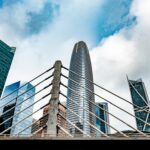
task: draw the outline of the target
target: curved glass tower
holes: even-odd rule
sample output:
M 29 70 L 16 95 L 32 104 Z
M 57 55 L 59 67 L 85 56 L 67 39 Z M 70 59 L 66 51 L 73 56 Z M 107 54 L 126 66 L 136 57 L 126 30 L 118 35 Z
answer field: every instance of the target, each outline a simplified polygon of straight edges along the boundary
M 89 134 L 93 133 L 93 129 L 91 127 L 87 122 L 91 123 L 91 124 L 95 125 L 95 117 L 92 116 L 89 112 L 84 110 L 83 107 L 87 110 L 92 111 L 95 115 L 95 108 L 92 103 L 91 104 L 88 100 L 95 102 L 93 94 L 85 89 L 86 88 L 94 92 L 94 85 L 89 82 L 81 77 L 80 77 L 76 75 L 71 72 L 69 72 L 69 78 L 70 78 L 78 83 L 85 88 L 80 87 L 79 85 L 70 80 L 68 80 L 68 87 L 76 91 L 79 94 L 74 93 L 72 90 L 68 89 L 67 94 L 67 95 L 69 98 L 67 100 L 67 107 L 77 114 L 78 114 L 78 116 L 74 114 L 70 111 L 68 110 L 67 114 L 67 118 L 73 123 L 81 129 L 86 133 Z M 84 77 L 92 81 L 93 81 L 93 77 L 92 68 L 90 57 L 88 49 L 86 45 L 83 41 L 79 41 L 81 42 L 76 43 L 74 47 L 71 59 L 70 66 L 70 70 L 71 70 Z M 70 132 L 74 134 L 77 134 L 81 131 L 77 131 L 72 125 L 69 125 L 69 128 Z M 71 101 L 72 100 L 79 104 L 80 105 L 77 105 Z M 86 98 L 85 99 L 79 96 L 80 95 Z M 80 117 L 83 119 L 87 121 L 83 121 Z

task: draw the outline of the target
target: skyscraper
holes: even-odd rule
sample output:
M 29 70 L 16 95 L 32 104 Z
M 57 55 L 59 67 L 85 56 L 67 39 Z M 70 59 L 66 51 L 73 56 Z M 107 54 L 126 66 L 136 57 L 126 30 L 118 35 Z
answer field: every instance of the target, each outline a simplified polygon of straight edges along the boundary
M 3 114 L 4 112 L 5 114 L 1 116 L 3 120 L 4 121 L 13 116 L 14 114 L 15 107 L 14 109 L 15 105 L 15 103 L 11 103 L 13 104 L 8 105 L 3 108 Z M 3 124 L 4 128 L 4 130 L 7 129 L 12 126 L 13 118 L 10 119 Z M 11 130 L 9 128 L 9 130 L 4 133 L 6 134 L 10 134 Z M 11 110 L 7 113 L 6 113 L 5 112 L 9 111 L 7 110 Z
M 9 46 L 2 41 L 0 39 L 0 98 L 5 84 L 8 73 L 10 69 L 11 64 L 14 56 L 15 50 L 17 48 L 11 47 Z
M 150 123 L 150 114 L 143 110 L 148 110 L 149 112 L 150 108 L 150 103 L 146 90 L 144 83 L 141 79 L 135 81 L 131 80 L 128 79 L 128 82 L 130 91 L 133 104 L 138 106 L 138 107 L 134 106 L 134 110 L 135 116 L 139 117 L 140 118 L 145 121 L 145 122 Z M 142 131 L 149 131 L 150 133 L 150 126 L 147 125 L 143 122 L 138 119 L 136 119 L 137 128 Z M 141 108 L 138 108 L 139 106 Z
M 109 124 L 109 115 L 106 111 L 109 111 L 108 110 L 108 103 L 102 102 L 100 103 L 95 103 L 99 106 L 96 106 L 96 116 L 100 118 Z M 109 134 L 110 132 L 110 128 L 107 124 L 100 120 L 101 119 L 96 118 L 96 127 L 102 131 L 104 133 Z M 107 110 L 105 111 L 103 110 Z
M 80 75 L 80 76 L 75 75 L 74 73 L 70 72 L 69 73 L 68 87 L 72 89 L 78 93 L 78 94 L 69 89 L 68 88 L 67 94 L 69 98 L 67 100 L 67 107 L 77 114 L 78 115 L 73 114 L 71 111 L 67 111 L 67 118 L 73 123 L 80 126 L 83 130 L 85 133 L 90 134 L 94 131 L 93 130 L 91 126 L 86 122 L 88 122 L 95 125 L 95 117 L 93 116 L 88 112 L 89 111 L 95 113 L 95 109 L 93 104 L 89 102 L 89 100 L 95 102 L 94 98 L 94 94 L 90 92 L 87 90 L 85 89 L 87 88 L 93 92 L 94 92 L 94 87 L 92 83 L 81 77 L 83 77 L 87 78 L 89 80 L 93 81 L 93 78 L 92 67 L 89 52 L 86 44 L 82 41 L 76 43 L 74 47 L 71 59 L 70 66 L 70 70 L 71 70 Z M 74 134 L 76 131 L 75 127 L 69 125 L 69 128 L 70 132 Z M 79 84 L 84 87 L 86 88 L 84 88 L 80 87 L 79 85 L 74 82 L 80 83 Z M 77 105 L 71 101 L 74 101 L 79 104 Z M 83 121 L 80 117 L 84 119 L 86 121 Z M 87 111 L 85 111 L 83 108 L 84 107 Z M 74 80 L 75 82 L 71 81 Z
M 3 131 L 4 131 L 5 127 L 4 129 L 4 124 L 0 125 L 0 133 Z M 3 122 L 3 119 L 1 115 L 0 118 L 0 124 Z
M 6 122 L 4 124 L 5 129 L 7 129 L 12 126 L 13 126 L 9 131 L 4 134 L 6 134 L 7 133 L 13 135 L 18 133 L 27 127 L 32 124 L 32 116 L 31 116 L 26 119 L 22 121 L 21 121 L 21 120 L 33 113 L 33 106 L 32 106 L 20 113 L 19 112 L 21 111 L 32 104 L 34 101 L 34 96 L 32 97 L 30 96 L 34 95 L 35 91 L 35 89 L 30 83 L 26 84 L 25 82 L 21 82 L 19 81 L 17 82 L 7 86 L 6 87 L 3 93 L 2 97 L 4 97 L 10 93 L 14 91 L 15 91 L 14 93 L 9 96 L 5 98 L 0 101 L 0 106 L 6 105 L 1 109 L 1 116 L 3 120 L 4 121 L 9 118 L 11 117 L 13 118 Z M 21 134 L 31 134 L 31 127 L 29 127 L 29 128 L 22 132 Z M 15 126 L 13 125 L 20 121 L 20 123 Z M 22 87 L 21 87 L 22 85 L 26 85 Z M 18 89 L 19 88 L 21 89 Z M 23 94 L 24 93 L 26 94 Z M 20 95 L 22 96 L 19 96 Z M 26 100 L 27 99 L 29 100 Z M 24 101 L 26 102 L 23 102 Z M 11 103 L 8 103 L 9 102 Z M 14 109 L 11 109 L 12 108 Z M 8 111 L 9 110 L 11 111 Z

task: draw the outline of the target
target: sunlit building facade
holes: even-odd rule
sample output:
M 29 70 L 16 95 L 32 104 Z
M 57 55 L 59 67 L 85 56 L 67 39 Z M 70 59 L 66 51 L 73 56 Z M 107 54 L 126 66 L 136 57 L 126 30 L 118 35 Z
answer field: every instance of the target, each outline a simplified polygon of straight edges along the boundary
M 39 125 L 39 129 L 43 127 L 45 127 L 39 132 L 38 133 L 38 134 L 42 134 L 44 136 L 46 133 L 47 135 L 47 123 L 49 114 L 49 110 L 51 106 L 49 105 L 50 106 L 46 106 L 43 110 L 43 116 L 46 116 L 44 117 L 43 118 L 38 121 L 40 121 Z M 67 131 L 67 123 L 65 119 L 59 115 L 57 117 L 57 121 L 58 125 L 62 127 L 63 129 Z M 65 103 L 63 102 L 64 103 L 60 102 L 64 105 L 62 106 L 63 105 L 59 105 L 58 109 L 62 116 L 63 115 L 65 118 L 66 116 L 66 112 Z M 58 127 L 57 128 L 57 136 L 62 137 L 67 137 L 67 134 Z
M 69 87 L 67 93 L 68 98 L 67 101 L 67 108 L 68 108 L 77 114 L 77 115 L 68 110 L 67 111 L 67 117 L 72 123 L 76 125 L 80 128 L 87 134 L 92 134 L 94 131 L 90 125 L 90 124 L 95 125 L 95 117 L 91 115 L 88 111 L 95 113 L 95 108 L 93 104 L 89 102 L 89 100 L 95 103 L 93 91 L 94 93 L 94 87 L 92 83 L 88 81 L 81 77 L 84 77 L 93 82 L 93 78 L 92 67 L 89 52 L 86 43 L 82 41 L 81 41 L 77 43 L 76 43 L 74 47 L 71 59 L 70 66 L 70 70 L 71 70 L 80 75 L 80 76 L 77 75 L 71 72 L 69 72 L 68 87 Z M 69 129 L 70 133 L 75 134 L 76 134 L 76 128 L 73 126 L 69 124 Z M 85 88 L 87 88 L 92 91 L 90 92 Z M 74 101 L 78 104 L 76 104 L 72 101 Z M 75 82 L 71 81 L 74 80 Z M 80 84 L 81 86 L 77 85 Z M 84 88 L 80 87 L 83 86 Z M 76 91 L 77 93 L 73 92 Z M 84 106 L 84 110 L 83 108 Z

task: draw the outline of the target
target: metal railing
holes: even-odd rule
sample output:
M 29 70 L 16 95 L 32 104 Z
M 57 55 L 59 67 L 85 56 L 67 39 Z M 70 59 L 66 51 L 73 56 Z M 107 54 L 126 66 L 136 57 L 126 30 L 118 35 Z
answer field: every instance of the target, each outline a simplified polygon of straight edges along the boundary
M 136 108 L 139 112 L 141 110 L 149 114 L 150 113 L 148 105 L 145 110 L 145 108 L 141 108 L 137 105 L 133 104 L 128 100 L 116 94 L 93 82 L 79 74 L 67 68 L 62 65 L 61 61 L 56 61 L 53 67 L 52 67 L 20 87 L 16 89 L 7 95 L 1 98 L 1 102 L 9 98 L 9 101 L 0 105 L 0 109 L 3 109 L 1 116 L 4 120 L 0 122 L 0 139 L 13 138 L 75 138 L 92 138 L 104 139 L 123 138 L 127 139 L 134 138 L 150 138 L 150 133 L 142 131 L 138 129 L 134 126 L 132 122 L 126 122 L 123 117 L 122 119 L 115 114 L 98 105 L 74 89 L 68 86 L 64 82 L 64 80 L 68 81 L 68 80 L 92 94 L 93 95 L 105 101 L 116 108 L 125 113 L 133 118 L 133 122 L 136 119 L 144 123 L 145 125 L 150 126 L 148 119 L 144 120 L 142 118 L 138 117 L 127 110 L 114 103 L 114 102 L 100 95 L 77 82 L 74 78 L 69 77 L 63 73 L 62 69 L 73 74 L 78 77 L 83 79 L 97 87 L 103 90 Z M 131 129 L 131 131 L 122 131 L 112 124 L 99 116 L 96 115 L 96 113 L 89 109 L 87 109 L 79 104 L 73 99 L 64 92 L 61 88 L 65 88 L 67 90 L 71 90 L 78 98 L 82 98 L 93 106 L 98 108 L 115 119 Z M 84 113 L 84 111 L 92 116 L 97 119 L 106 126 L 117 132 L 115 133 L 107 133 L 101 130 L 101 128 L 82 117 L 76 112 L 66 105 L 65 107 L 61 102 L 61 95 L 66 101 L 69 100 L 74 106 L 75 104 L 78 110 L 78 106 Z M 68 112 L 69 112 L 79 119 L 82 123 L 88 125 L 92 128 L 93 132 L 89 133 L 67 118 Z M 10 98 L 14 93 L 20 90 L 25 86 L 34 81 L 39 81 L 32 87 L 26 90 L 16 97 Z M 27 119 L 44 110 L 46 114 L 44 114 L 35 121 L 27 123 Z M 37 88 L 40 87 L 42 88 L 28 97 L 24 96 L 27 94 L 34 88 Z M 28 101 L 36 97 L 36 101 L 32 103 L 24 104 Z M 14 102 L 14 106 L 4 111 L 5 106 L 6 107 Z M 34 131 L 29 134 L 23 134 L 29 129 Z M 41 106 L 33 112 L 33 107 L 37 108 L 36 107 L 37 103 Z M 28 105 L 17 112 L 16 109 L 17 109 L 24 105 Z M 71 132 L 69 126 L 72 126 L 76 131 L 76 132 Z M 22 101 L 16 102 L 23 96 L 25 97 Z M 18 131 L 14 133 L 12 131 L 18 128 Z M 49 75 L 48 73 L 53 70 L 53 72 Z M 18 121 L 14 121 L 18 116 Z M 30 108 L 31 113 L 27 112 Z M 10 134 L 6 133 L 10 131 Z M 48 75 L 45 77 L 46 73 Z

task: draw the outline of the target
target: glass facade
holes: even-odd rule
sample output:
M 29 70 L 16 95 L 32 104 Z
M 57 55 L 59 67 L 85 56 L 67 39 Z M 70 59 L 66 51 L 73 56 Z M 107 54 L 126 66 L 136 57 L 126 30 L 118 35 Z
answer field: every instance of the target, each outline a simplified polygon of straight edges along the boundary
M 95 117 L 93 116 L 88 112 L 83 109 L 83 107 L 87 110 L 91 111 L 91 112 L 95 113 L 95 107 L 88 100 L 95 102 L 94 98 L 94 94 L 84 89 L 87 88 L 93 92 L 94 92 L 94 88 L 93 84 L 82 78 L 83 77 L 84 77 L 92 81 L 93 81 L 93 78 L 92 67 L 89 52 L 87 47 L 85 43 L 81 41 L 75 44 L 72 55 L 70 65 L 70 70 L 71 70 L 82 76 L 82 77 L 80 77 L 76 75 L 71 72 L 69 72 L 69 78 L 75 81 L 85 88 L 83 88 L 81 87 L 77 84 L 70 80 L 68 80 L 68 87 L 69 87 L 77 92 L 80 95 L 78 95 L 69 89 L 68 88 L 67 94 L 70 99 L 67 99 L 67 107 L 77 114 L 78 116 L 69 111 L 67 113 L 67 118 L 73 123 L 78 125 L 79 123 L 85 133 L 90 134 L 94 132 L 90 125 L 86 122 L 92 123 L 91 124 L 95 125 Z M 77 132 L 76 131 L 74 127 L 70 125 L 69 126 L 69 130 L 73 133 Z M 80 105 L 77 105 L 70 100 L 71 99 L 77 103 Z M 87 121 L 83 121 L 80 117 L 84 119 Z M 85 97 L 85 99 L 81 97 L 81 96 Z
M 16 124 L 18 122 L 25 118 L 29 115 L 32 114 L 33 110 L 33 106 L 30 107 L 24 111 L 19 114 L 16 114 L 32 104 L 34 101 L 34 96 L 32 97 L 30 96 L 34 95 L 35 91 L 35 88 L 29 83 L 21 88 L 20 88 L 23 85 L 27 83 L 19 82 L 21 81 L 14 83 L 6 87 L 2 96 L 3 97 L 14 91 L 15 91 L 14 93 L 9 96 L 5 98 L 0 101 L 1 107 L 2 105 L 6 105 L 3 109 L 2 107 L 1 113 L 4 113 L 9 106 L 9 110 L 11 106 L 17 106 L 12 110 L 3 115 L 2 114 L 3 121 L 11 116 L 15 115 L 15 117 L 13 117 L 13 119 L 5 123 L 5 129 Z M 18 133 L 27 127 L 32 124 L 32 116 L 29 117 L 20 123 L 15 126 L 11 128 L 10 134 L 13 135 Z M 20 133 L 24 135 L 28 134 L 31 134 L 31 127 Z M 12 102 L 8 104 L 8 105 L 6 104 L 10 101 Z M 27 92 L 24 94 L 22 93 Z M 15 99 L 12 101 L 10 100 Z M 17 90 L 19 88 L 21 89 Z M 19 105 L 17 104 L 21 104 Z M 29 90 L 30 89 L 32 90 Z M 27 91 L 28 90 L 30 91 Z M 22 94 L 24 95 L 21 95 Z M 22 96 L 19 96 L 20 95 Z M 20 97 L 17 97 L 18 96 Z M 27 99 L 29 100 L 26 100 Z M 23 102 L 24 101 L 26 102 Z M 21 103 L 22 102 L 24 103 Z
M 3 130 L 4 131 L 5 128 L 3 123 L 2 125 L 0 125 L 0 134 Z M 0 118 L 0 124 L 3 122 L 3 119 L 1 115 Z
M 0 39 L 0 98 L 5 84 L 8 73 L 13 59 L 15 51 L 15 48 L 14 47 L 10 47 L 2 41 Z
M 3 112 L 4 114 L 6 111 L 6 114 L 2 115 L 2 117 L 4 121 L 8 119 L 9 119 L 9 120 L 8 121 L 4 123 L 4 128 L 6 129 L 12 126 L 12 124 L 13 118 L 10 119 L 9 118 L 13 116 L 14 114 L 15 107 L 14 109 L 15 103 L 12 104 L 8 105 L 4 107 Z M 6 134 L 10 134 L 10 131 L 12 130 L 9 130 L 4 133 Z M 7 111 L 10 110 L 9 112 Z
M 142 110 L 144 109 L 149 110 L 150 106 L 149 98 L 148 97 L 145 86 L 141 79 L 140 79 L 135 81 L 131 80 L 128 80 L 131 96 L 133 104 L 134 104 L 140 107 L 141 108 L 136 108 L 138 107 L 134 106 L 135 117 L 136 116 L 140 118 L 146 122 L 150 123 L 150 118 L 149 113 L 148 113 Z M 142 131 L 146 131 L 150 132 L 150 126 L 147 125 L 143 122 L 137 119 L 136 120 L 137 128 Z
M 97 117 L 101 118 L 103 120 L 109 124 L 109 115 L 106 111 L 109 111 L 108 110 L 108 104 L 104 102 L 100 103 L 95 103 L 99 106 L 96 106 L 96 116 L 97 116 L 96 119 L 96 127 L 102 131 L 104 133 L 109 134 L 110 132 L 110 127 L 105 123 L 99 119 Z M 97 133 L 97 136 L 101 134 Z M 103 110 L 107 110 L 105 111 Z

